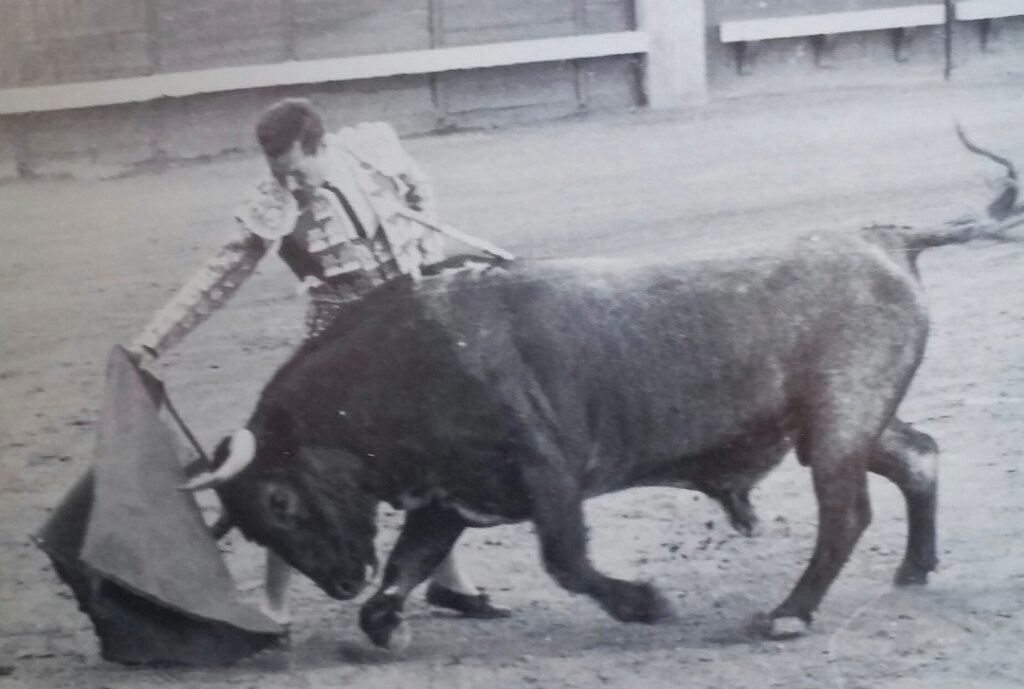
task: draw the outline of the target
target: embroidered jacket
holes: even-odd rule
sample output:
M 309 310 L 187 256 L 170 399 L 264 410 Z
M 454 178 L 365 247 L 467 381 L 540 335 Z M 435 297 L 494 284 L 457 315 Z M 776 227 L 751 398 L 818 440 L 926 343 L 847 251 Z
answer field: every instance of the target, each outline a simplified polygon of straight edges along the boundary
M 442 259 L 440 235 L 419 223 L 394 213 L 405 206 L 436 218 L 436 206 L 432 185 L 417 163 L 406 153 L 393 129 L 385 123 L 365 123 L 325 136 L 327 185 L 315 192 L 301 211 L 293 195 L 268 175 L 256 183 L 236 212 L 237 227 L 217 252 L 156 314 L 129 347 L 134 350 L 148 349 L 158 354 L 172 347 L 229 300 L 273 246 L 281 256 L 300 280 L 311 276 L 322 280 L 358 271 L 377 274 L 410 273 Z

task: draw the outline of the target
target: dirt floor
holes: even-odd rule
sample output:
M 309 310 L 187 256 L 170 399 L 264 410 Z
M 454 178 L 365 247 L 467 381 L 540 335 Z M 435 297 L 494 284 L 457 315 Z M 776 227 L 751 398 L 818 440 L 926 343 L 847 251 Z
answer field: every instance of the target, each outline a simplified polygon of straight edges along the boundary
M 790 459 L 755 492 L 764 532 L 752 540 L 733 534 L 716 505 L 696 493 L 644 488 L 589 502 L 594 558 L 608 573 L 656 581 L 675 604 L 677 619 L 654 627 L 616 624 L 587 599 L 566 594 L 543 573 L 529 525 L 474 531 L 459 545 L 463 560 L 496 600 L 515 609 L 509 621 L 469 621 L 434 612 L 415 593 L 407 613 L 415 633 L 410 649 L 394 655 L 374 649 L 356 627 L 357 604 L 332 601 L 304 579 L 295 583 L 291 642 L 224 670 L 138 669 L 102 662 L 90 625 L 28 537 L 88 465 L 108 349 L 133 337 L 152 313 L 214 247 L 230 223 L 232 206 L 262 163 L 248 157 L 173 168 L 110 181 L 37 180 L 0 186 L 0 387 L 0 687 L 188 687 L 276 689 L 335 687 L 573 687 L 1018 688 L 1024 676 L 1024 465 L 1024 245 L 974 245 L 927 252 L 921 266 L 933 313 L 933 333 L 925 362 L 902 408 L 902 417 L 934 435 L 943 448 L 940 494 L 940 568 L 926 588 L 898 591 L 890 585 L 906 537 L 902 500 L 891 485 L 872 478 L 874 520 L 817 615 L 812 636 L 787 643 L 758 641 L 745 632 L 749 617 L 778 603 L 800 575 L 814 542 L 815 512 L 808 474 Z M 681 114 L 644 113 L 412 140 L 408 147 L 434 177 L 449 221 L 529 257 L 610 254 L 655 249 L 698 255 L 775 245 L 796 231 L 849 230 L 875 221 L 924 224 L 950 219 L 987 201 L 997 168 L 960 149 L 951 124 L 959 118 L 974 139 L 1024 163 L 1024 81 L 1014 80 L 964 86 L 930 85 L 725 100 Z M 303 304 L 282 264 L 271 257 L 233 303 L 156 366 L 181 411 L 207 446 L 245 420 L 264 381 L 300 339 Z M 260 551 L 234 537 L 225 550 L 248 598 L 261 573 Z

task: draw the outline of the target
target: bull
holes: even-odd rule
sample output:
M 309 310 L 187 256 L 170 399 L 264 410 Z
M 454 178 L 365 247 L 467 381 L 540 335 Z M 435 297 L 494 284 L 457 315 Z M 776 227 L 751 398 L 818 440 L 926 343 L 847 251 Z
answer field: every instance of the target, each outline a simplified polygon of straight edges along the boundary
M 395 282 L 344 308 L 328 332 L 302 346 L 267 384 L 247 425 L 217 447 L 215 469 L 188 482 L 187 491 L 215 487 L 227 511 L 246 536 L 277 552 L 336 600 L 358 595 L 377 566 L 374 547 L 376 506 L 383 500 L 407 512 L 376 593 L 362 606 L 359 624 L 377 646 L 399 644 L 404 600 L 447 554 L 465 528 L 532 520 L 546 571 L 568 592 L 587 594 L 618 621 L 652 623 L 668 614 L 668 605 L 652 584 L 606 577 L 590 561 L 582 503 L 587 498 L 636 486 L 673 486 L 701 491 L 719 501 L 736 527 L 747 532 L 755 525 L 749 492 L 791 449 L 811 473 L 818 506 L 817 542 L 805 571 L 784 601 L 757 619 L 762 633 L 775 639 L 801 635 L 871 519 L 867 473 L 892 480 L 905 498 L 908 524 L 907 548 L 894 578 L 898 585 L 924 584 L 936 565 L 936 442 L 895 415 L 924 354 L 929 320 L 915 262 L 926 248 L 979 239 L 1007 239 L 1021 212 L 1011 203 L 1001 222 L 952 223 L 935 229 L 872 226 L 857 233 L 815 233 L 763 254 L 683 260 L 561 260 L 516 263 L 486 271 Z

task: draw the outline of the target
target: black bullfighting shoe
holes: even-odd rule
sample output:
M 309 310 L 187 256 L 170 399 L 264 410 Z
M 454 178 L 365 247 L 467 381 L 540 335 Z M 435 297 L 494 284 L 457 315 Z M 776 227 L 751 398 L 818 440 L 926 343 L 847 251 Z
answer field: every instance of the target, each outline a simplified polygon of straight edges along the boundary
M 466 617 L 478 619 L 491 619 L 506 618 L 511 616 L 511 611 L 506 608 L 496 606 L 491 603 L 489 596 L 484 593 L 472 595 L 456 592 L 431 581 L 426 592 L 426 601 L 431 605 L 450 609 L 461 613 Z

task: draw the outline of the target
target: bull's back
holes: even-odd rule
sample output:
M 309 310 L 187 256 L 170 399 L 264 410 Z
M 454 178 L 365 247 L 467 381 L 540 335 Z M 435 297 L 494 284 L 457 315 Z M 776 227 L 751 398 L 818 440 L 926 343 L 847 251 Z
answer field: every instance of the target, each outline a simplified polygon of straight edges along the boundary
M 914 278 L 873 245 L 854 237 L 822 236 L 767 255 L 700 261 L 558 261 L 510 272 L 484 285 L 467 282 L 437 294 L 430 307 L 434 317 L 456 338 L 456 349 L 467 372 L 501 397 L 503 407 L 535 429 L 543 429 L 582 463 L 615 467 L 616 463 L 665 462 L 680 457 L 699 457 L 751 435 L 782 435 L 803 393 L 814 386 L 826 368 L 863 366 L 876 352 L 912 344 L 923 337 L 923 315 Z
M 915 346 L 925 335 L 915 280 L 874 245 L 855 238 L 823 235 L 768 254 L 701 261 L 556 261 L 522 264 L 480 276 L 441 277 L 382 290 L 344 311 L 321 342 L 296 356 L 265 392 L 265 398 L 289 399 L 309 411 L 304 422 L 319 442 L 339 442 L 367 456 L 455 473 L 515 480 L 515 450 L 536 441 L 559 450 L 600 493 L 625 475 L 641 476 L 678 459 L 705 459 L 744 442 L 772 443 L 785 434 L 801 396 L 829 370 L 863 368 L 879 352 Z

